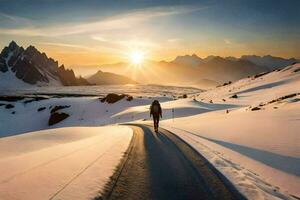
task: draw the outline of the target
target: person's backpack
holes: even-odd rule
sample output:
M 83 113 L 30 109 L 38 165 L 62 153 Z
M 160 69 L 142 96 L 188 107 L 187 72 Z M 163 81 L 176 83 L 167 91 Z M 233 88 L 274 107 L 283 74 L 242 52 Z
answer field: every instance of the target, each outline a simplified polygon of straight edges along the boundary
M 151 113 L 154 114 L 159 114 L 161 112 L 161 108 L 159 102 L 156 100 L 154 100 L 151 106 Z
M 152 113 L 154 113 L 158 114 L 160 109 L 158 104 L 153 104 L 152 107 Z

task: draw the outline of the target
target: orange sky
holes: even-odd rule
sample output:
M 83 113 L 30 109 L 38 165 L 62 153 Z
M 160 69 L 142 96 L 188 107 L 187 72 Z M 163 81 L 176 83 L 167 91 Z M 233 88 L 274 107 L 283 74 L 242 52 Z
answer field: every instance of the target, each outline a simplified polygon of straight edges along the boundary
M 96 66 L 120 62 L 130 62 L 129 58 L 132 51 L 142 51 L 146 60 L 165 60 L 170 61 L 179 55 L 196 54 L 202 58 L 210 55 L 223 56 L 260 55 L 269 55 L 284 57 L 300 57 L 299 47 L 300 43 L 299 32 L 300 16 L 296 5 L 281 3 L 271 4 L 266 1 L 259 3 L 250 1 L 244 2 L 234 1 L 225 3 L 221 1 L 217 2 L 188 0 L 184 1 L 133 1 L 127 5 L 117 5 L 113 2 L 107 3 L 100 1 L 93 1 L 88 4 L 81 2 L 72 2 L 61 0 L 61 5 L 56 1 L 47 1 L 47 5 L 33 3 L 15 2 L 5 0 L 0 2 L 0 47 L 6 46 L 11 40 L 15 40 L 18 44 L 25 47 L 33 45 L 51 57 L 68 67 L 73 66 Z M 7 1 L 6 5 L 1 7 L 1 3 Z

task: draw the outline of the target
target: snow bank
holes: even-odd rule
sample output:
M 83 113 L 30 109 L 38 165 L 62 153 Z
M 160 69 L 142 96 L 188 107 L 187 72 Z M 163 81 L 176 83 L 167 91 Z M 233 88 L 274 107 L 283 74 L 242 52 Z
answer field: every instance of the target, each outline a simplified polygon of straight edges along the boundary
M 256 104 L 260 104 L 262 102 L 270 101 L 277 98 L 285 95 L 294 93 L 299 92 L 300 78 L 300 64 L 294 64 L 296 65 L 286 67 L 280 71 L 275 71 L 264 75 L 257 78 L 251 77 L 243 79 L 229 85 L 210 90 L 202 93 L 196 98 L 202 101 L 207 102 L 211 100 L 215 103 L 224 103 L 225 99 L 225 103 L 239 105 L 247 106 Z M 230 97 L 235 94 L 239 97 L 236 99 Z
M 95 197 L 100 191 L 113 173 L 115 167 L 126 150 L 129 144 L 132 134 L 132 130 L 126 127 L 73 127 L 71 128 L 63 128 L 32 132 L 20 135 L 2 138 L 0 140 L 0 199 L 90 199 Z
M 210 162 L 222 173 L 234 184 L 237 189 L 249 199 L 257 200 L 261 200 L 265 199 L 269 200 L 278 199 L 295 199 L 287 192 L 265 180 L 264 177 L 259 175 L 252 169 L 244 167 L 244 163 L 247 163 L 249 160 L 259 165 L 262 164 L 250 159 L 244 158 L 238 153 L 222 147 L 217 144 L 200 137 L 198 135 L 191 132 L 180 129 L 167 126 L 166 128 L 171 131 L 172 131 L 188 143 L 199 152 Z
M 31 103 L 24 103 L 27 99 L 22 100 L 15 102 L 8 102 L 2 101 L 0 103 L 11 104 L 15 107 L 11 109 L 5 109 L 4 106 L 0 107 L 0 137 L 9 136 L 27 132 L 51 128 L 75 126 L 98 126 L 116 123 L 116 120 L 112 116 L 130 107 L 142 105 L 149 105 L 152 101 L 152 99 L 145 99 L 135 98 L 131 101 L 127 101 L 124 99 L 113 104 L 102 103 L 97 97 L 73 97 L 69 98 L 52 98 L 44 100 L 29 102 Z M 60 110 L 60 112 L 68 113 L 71 116 L 56 125 L 49 127 L 48 124 L 51 109 L 59 105 L 64 106 L 66 105 L 71 107 Z M 44 107 L 45 109 L 39 112 L 38 109 Z M 124 120 L 129 122 L 133 119 L 131 118 Z M 13 115 L 12 112 L 16 112 Z
M 180 100 L 169 101 L 161 103 L 161 107 L 163 108 L 163 119 L 168 119 L 177 118 L 195 115 L 208 112 L 215 110 L 219 110 L 233 108 L 237 107 L 238 106 L 227 104 L 217 104 L 205 103 L 198 101 L 194 99 L 178 99 Z M 130 107 L 121 112 L 118 113 L 112 116 L 118 123 L 128 121 L 128 119 L 132 121 L 132 119 L 136 120 L 143 119 L 150 120 L 149 113 L 150 103 L 152 102 L 149 102 L 149 104 L 141 106 Z
M 9 89 L 24 88 L 32 88 L 33 86 L 17 78 L 15 74 L 10 70 L 12 69 L 8 68 L 8 71 L 4 73 L 0 71 L 0 90 L 5 90 L 9 88 Z
M 290 105 L 286 105 L 278 110 L 252 111 L 237 110 L 227 114 L 223 111 L 212 112 L 207 114 L 177 119 L 162 122 L 165 127 L 178 134 L 190 143 L 195 144 L 197 149 L 199 144 L 206 146 L 223 159 L 227 160 L 230 166 L 226 168 L 222 168 L 224 164 L 214 160 L 215 158 L 209 159 L 216 164 L 214 165 L 223 172 L 251 199 L 263 199 L 271 195 L 279 196 L 280 192 L 289 194 L 299 195 L 300 175 L 300 139 L 299 135 L 300 125 L 299 121 L 300 103 L 294 103 Z M 228 172 L 229 168 L 235 170 L 235 166 L 240 166 L 236 177 L 230 173 L 233 171 Z M 272 183 L 272 188 L 266 184 L 262 184 L 262 182 Z M 239 176 L 246 171 L 244 179 Z M 249 184 L 244 183 L 250 181 L 253 186 L 249 187 Z M 255 191 L 253 194 L 253 187 L 255 187 Z M 242 169 L 247 170 L 241 173 Z M 275 193 L 279 190 L 279 194 Z
M 218 110 L 197 115 L 173 120 L 167 120 L 162 122 L 164 127 L 173 131 L 196 148 L 203 154 L 207 154 L 207 158 L 236 185 L 238 189 L 242 192 L 250 199 L 272 199 L 280 198 L 287 199 L 292 198 L 291 195 L 300 196 L 299 188 L 300 184 L 300 138 L 299 134 L 300 126 L 299 122 L 300 118 L 300 64 L 296 64 L 279 71 L 275 71 L 256 78 L 252 77 L 240 80 L 232 84 L 202 93 L 196 99 L 206 102 L 211 101 L 215 103 L 222 104 L 226 103 L 232 105 L 241 106 L 224 110 Z M 236 93 L 239 98 L 229 98 Z M 285 99 L 281 97 L 292 95 L 292 97 Z M 256 107 L 256 111 L 251 110 Z

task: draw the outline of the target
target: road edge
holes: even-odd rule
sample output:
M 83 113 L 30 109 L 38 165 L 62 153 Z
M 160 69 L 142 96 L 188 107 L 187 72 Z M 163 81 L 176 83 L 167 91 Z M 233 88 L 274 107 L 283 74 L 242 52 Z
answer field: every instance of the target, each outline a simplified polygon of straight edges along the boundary
M 210 172 L 207 173 L 213 173 L 219 180 L 224 186 L 228 192 L 232 194 L 234 198 L 230 198 L 224 196 L 224 199 L 232 199 L 243 200 L 247 199 L 234 185 L 230 180 L 217 169 L 204 156 L 182 138 L 174 133 L 164 128 L 159 128 L 164 132 L 168 133 L 161 133 L 171 141 L 182 153 L 186 160 L 193 163 L 192 165 L 199 171 L 199 167 L 205 166 Z M 118 165 L 117 165 L 113 174 L 109 179 L 109 180 L 105 185 L 103 190 L 99 192 L 98 196 L 95 197 L 94 200 L 105 200 L 110 198 L 126 164 L 130 156 L 137 138 L 137 134 L 133 130 L 133 135 L 127 149 L 121 159 Z M 197 163 L 192 160 L 188 154 L 184 149 L 184 144 L 188 147 L 192 153 L 196 155 L 200 158 L 202 163 Z M 127 126 L 134 126 L 142 128 L 144 127 L 148 128 L 152 128 L 152 126 L 147 124 L 140 124 L 128 123 L 126 124 L 120 124 Z M 212 182 L 209 180 L 205 180 L 206 184 L 211 185 Z M 222 199 L 217 192 L 217 194 L 216 199 Z M 211 192 L 215 193 L 217 191 L 213 189 Z M 178 140 L 177 142 L 173 140 Z M 182 143 L 181 145 L 178 143 Z
M 205 164 L 213 174 L 215 174 L 229 191 L 238 199 L 245 200 L 247 199 L 235 186 L 225 175 L 221 172 L 207 159 L 191 145 L 179 136 L 174 133 L 170 131 L 165 128 L 160 128 L 160 129 L 165 131 L 169 133 L 169 134 L 173 136 L 181 142 L 188 146 L 193 152 L 203 160 L 205 161 Z M 180 150 L 183 154 L 185 156 L 187 155 L 177 143 L 173 139 L 166 135 Z M 150 127 L 152 127 L 149 125 L 145 125 Z M 190 160 L 194 160 L 192 159 L 187 159 Z
M 123 170 L 133 149 L 133 146 L 136 139 L 137 138 L 136 135 L 135 131 L 132 131 L 133 133 L 132 137 L 128 146 L 121 159 L 120 160 L 119 164 L 116 166 L 113 174 L 105 185 L 102 191 L 101 190 L 97 196 L 92 199 L 95 200 L 104 200 L 109 199 L 114 189 Z

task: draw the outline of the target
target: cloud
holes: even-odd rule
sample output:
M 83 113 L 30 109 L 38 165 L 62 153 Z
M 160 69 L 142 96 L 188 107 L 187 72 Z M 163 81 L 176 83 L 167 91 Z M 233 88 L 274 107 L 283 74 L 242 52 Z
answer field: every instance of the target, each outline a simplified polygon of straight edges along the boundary
M 142 24 L 147 21 L 156 18 L 187 13 L 193 12 L 204 8 L 202 7 L 180 6 L 173 6 L 169 7 L 155 7 L 144 9 L 139 9 L 123 14 L 121 14 L 106 18 L 95 21 L 85 22 L 80 22 L 73 24 L 62 24 L 50 27 L 46 25 L 42 26 L 40 25 L 32 26 L 32 22 L 29 22 L 30 26 L 26 27 L 18 28 L 0 28 L 0 34 L 5 34 L 27 36 L 37 36 L 54 37 L 71 35 L 82 34 L 92 34 L 99 33 L 107 31 L 116 30 L 120 30 L 129 29 L 138 25 Z M 13 20 L 21 22 L 27 19 L 10 16 L 6 16 Z
M 26 18 L 21 17 L 17 16 L 10 15 L 5 13 L 0 12 L 0 16 L 1 20 L 0 19 L 1 25 L 2 26 L 4 26 L 8 24 L 15 26 L 31 26 L 33 23 L 33 21 Z
M 102 42 L 106 42 L 109 40 L 106 39 L 104 39 L 106 38 L 101 35 L 92 35 L 91 38 L 98 41 Z
M 233 43 L 228 39 L 224 39 L 225 44 L 229 45 Z
M 182 41 L 182 39 L 178 38 L 171 38 L 166 40 L 168 41 L 166 42 L 171 43 L 177 43 Z
M 38 44 L 48 46 L 63 47 L 70 48 L 75 49 L 73 48 L 77 49 L 90 51 L 94 51 L 96 50 L 95 48 L 91 48 L 86 46 L 73 44 L 61 43 L 45 42 L 41 42 Z
M 27 36 L 43 36 L 44 34 L 40 31 L 38 29 L 30 28 L 17 28 L 13 29 L 12 27 L 12 29 L 8 28 L 0 28 L 0 34 L 10 35 Z
M 126 37 L 115 39 L 112 38 L 107 36 L 108 37 L 99 36 L 95 35 L 90 37 L 93 37 L 91 38 L 97 41 L 97 45 L 101 46 L 101 48 L 106 48 L 106 50 L 113 50 L 114 53 L 118 52 L 122 54 L 125 51 L 132 51 L 136 49 L 141 50 L 146 52 L 147 51 L 150 49 L 152 49 L 152 50 L 160 47 L 160 44 L 154 42 L 148 39 L 138 39 L 140 40 L 133 39 L 129 37 Z

